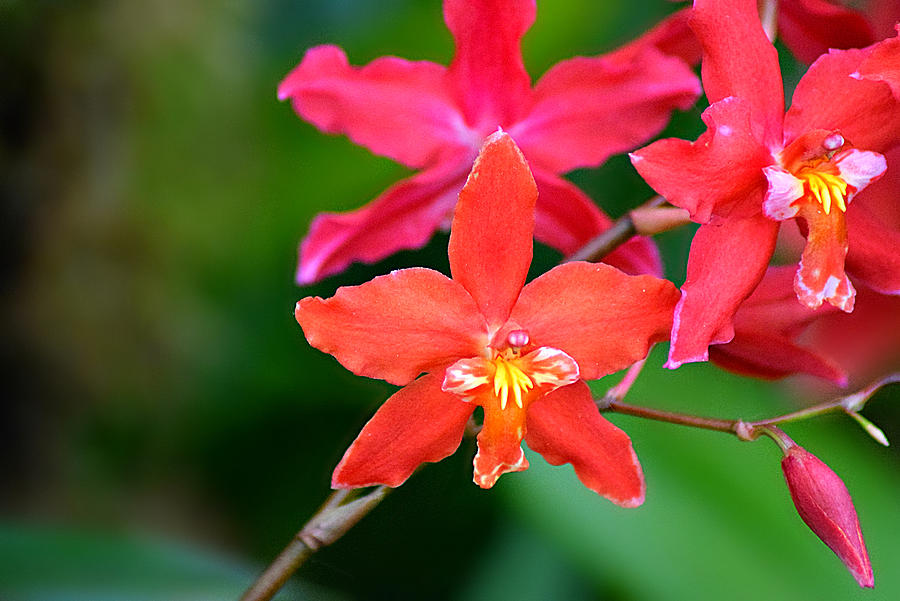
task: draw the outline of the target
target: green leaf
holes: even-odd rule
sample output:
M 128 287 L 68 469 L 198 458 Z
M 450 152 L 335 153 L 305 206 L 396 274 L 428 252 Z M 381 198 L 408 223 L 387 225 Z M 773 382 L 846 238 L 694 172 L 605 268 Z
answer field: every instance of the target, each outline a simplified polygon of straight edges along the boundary
M 43 526 L 1 524 L 0 529 L 0 600 L 12 601 L 195 601 L 237 599 L 262 568 L 252 567 L 216 554 L 184 545 L 145 536 L 59 529 Z M 305 584 L 286 588 L 275 600 L 311 599 L 337 600 L 342 598 L 318 587 Z

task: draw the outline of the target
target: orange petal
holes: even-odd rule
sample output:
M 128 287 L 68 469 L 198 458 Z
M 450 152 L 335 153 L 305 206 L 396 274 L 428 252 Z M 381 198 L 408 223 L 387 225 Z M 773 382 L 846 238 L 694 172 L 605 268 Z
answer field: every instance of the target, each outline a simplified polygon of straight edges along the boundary
M 424 462 L 436 462 L 453 453 L 459 445 L 473 406 L 462 401 L 454 395 L 441 391 L 441 380 L 432 375 L 426 375 L 401 389 L 388 399 L 365 426 L 357 438 L 348 449 L 333 474 L 332 488 L 355 488 L 381 484 L 398 487 Z
M 422 268 L 412 268 L 392 272 L 359 286 L 339 288 L 333 298 L 306 297 L 296 304 L 295 316 L 311 345 L 334 356 L 343 366 L 359 375 L 383 379 L 391 383 L 401 385 L 407 384 L 423 372 L 440 369 L 462 357 L 478 355 L 488 342 L 484 320 L 471 298 L 461 286 L 438 272 Z
M 627 435 L 601 416 L 585 383 L 581 382 L 557 390 L 535 401 L 529 410 L 527 422 L 527 442 L 530 448 L 539 453 L 552 465 L 571 463 L 578 477 L 585 486 L 621 506 L 635 507 L 644 503 L 645 485 L 642 470 Z
M 499 131 L 487 139 L 462 191 L 456 206 L 449 245 L 449 256 L 452 275 L 472 296 L 491 327 L 496 328 L 504 323 L 523 286 L 532 258 L 532 240 L 537 189 L 527 163 L 511 138 L 503 132 Z

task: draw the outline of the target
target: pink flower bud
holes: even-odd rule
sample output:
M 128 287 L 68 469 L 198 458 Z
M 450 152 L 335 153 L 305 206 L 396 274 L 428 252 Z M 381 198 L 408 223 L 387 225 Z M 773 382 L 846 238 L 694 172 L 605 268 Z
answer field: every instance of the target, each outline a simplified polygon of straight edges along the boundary
M 859 524 L 858 518 L 850 496 L 842 480 L 824 463 L 802 447 L 796 445 L 787 449 L 786 454 L 782 461 L 782 467 L 790 493 L 799 515 L 807 525 L 843 562 L 861 587 L 874 587 L 874 576 Z

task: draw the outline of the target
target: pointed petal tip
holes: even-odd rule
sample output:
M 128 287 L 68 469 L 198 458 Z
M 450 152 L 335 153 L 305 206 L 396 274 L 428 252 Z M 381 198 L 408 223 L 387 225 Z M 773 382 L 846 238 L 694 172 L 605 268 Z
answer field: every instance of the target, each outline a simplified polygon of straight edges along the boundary
M 867 571 L 861 573 L 851 572 L 854 578 L 857 582 L 860 587 L 874 589 L 874 575 L 870 565 Z
M 616 499 L 608 497 L 610 501 L 621 507 L 626 508 L 636 508 L 641 506 L 645 501 L 646 495 L 644 490 L 642 490 L 640 495 L 632 498 L 626 499 Z
M 482 145 L 481 153 L 483 153 L 491 146 L 498 144 L 509 144 L 513 146 L 520 155 L 521 152 L 510 135 L 499 126 L 498 129 L 486 137 Z

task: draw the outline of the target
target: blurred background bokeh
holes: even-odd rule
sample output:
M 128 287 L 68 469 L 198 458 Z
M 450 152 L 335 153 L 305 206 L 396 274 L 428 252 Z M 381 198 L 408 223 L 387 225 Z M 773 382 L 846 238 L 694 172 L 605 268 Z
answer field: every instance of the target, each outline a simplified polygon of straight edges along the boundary
M 300 290 L 293 282 L 296 246 L 316 211 L 355 209 L 407 172 L 342 138 L 323 136 L 275 99 L 275 86 L 313 44 L 337 42 L 357 65 L 386 54 L 447 63 L 453 52 L 438 0 L 231 0 L 158 0 L 151 2 L 0 0 L 0 161 L 2 289 L 0 312 L 4 399 L 0 407 L 0 600 L 234 600 L 328 494 L 330 472 L 368 417 L 393 389 L 386 384 L 354 376 L 307 344 L 291 313 L 301 295 L 322 295 L 401 266 L 427 265 L 446 271 L 446 234 L 425 247 Z M 648 502 L 638 510 L 622 510 L 581 487 L 569 467 L 551 468 L 536 455 L 528 472 L 506 476 L 488 493 L 471 484 L 472 440 L 449 459 L 421 471 L 338 543 L 314 556 L 279 599 L 578 600 L 743 599 L 900 599 L 900 454 L 877 446 L 847 418 L 829 417 L 789 428 L 789 433 L 841 474 L 854 496 L 877 576 L 875 592 L 861 592 L 836 558 L 802 525 L 789 500 L 774 444 L 745 444 L 725 435 L 612 416 L 632 437 L 648 478 Z M 771 384 L 736 377 L 704 364 L 662 371 L 665 349 L 658 349 L 630 398 L 643 404 L 725 417 L 762 418 L 814 400 L 799 383 Z M 525 63 L 535 78 L 562 57 L 606 51 L 638 34 L 677 6 L 661 0 L 539 2 L 538 21 L 524 40 Z M 652 194 L 622 156 L 599 168 L 570 175 L 615 217 Z M 900 440 L 900 394 L 884 390 L 866 411 L 891 439 Z M 691 231 L 661 236 L 669 276 L 679 284 Z M 699 108 L 676 116 L 666 133 L 693 138 L 700 132 Z M 560 257 L 547 248 L 537 248 L 537 270 L 546 269 Z M 785 58 L 789 81 L 797 81 L 799 67 Z

